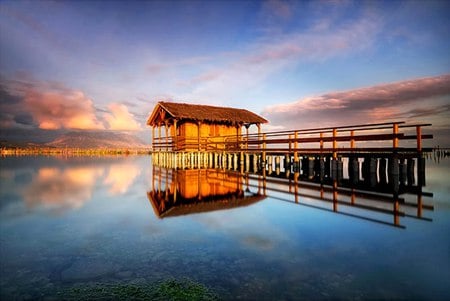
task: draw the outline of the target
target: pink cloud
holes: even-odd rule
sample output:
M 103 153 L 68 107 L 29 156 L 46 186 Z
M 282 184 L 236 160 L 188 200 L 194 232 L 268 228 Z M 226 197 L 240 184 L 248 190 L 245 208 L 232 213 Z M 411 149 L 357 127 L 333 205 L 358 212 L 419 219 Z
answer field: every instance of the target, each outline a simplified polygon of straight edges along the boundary
M 410 80 L 345 91 L 333 92 L 322 95 L 304 98 L 293 102 L 266 107 L 263 111 L 263 115 L 274 125 L 282 125 L 291 128 L 343 125 L 399 120 L 419 122 L 431 122 L 437 126 L 450 128 L 450 74 L 439 76 Z
M 114 103 L 109 104 L 103 115 L 97 116 L 97 111 L 92 100 L 85 95 L 82 91 L 70 89 L 59 83 L 47 82 L 35 82 L 31 80 L 22 81 L 12 80 L 4 80 L 0 83 L 1 89 L 0 101 L 1 109 L 0 116 L 3 118 L 0 124 L 1 128 L 36 127 L 47 130 L 69 129 L 88 130 L 104 130 L 102 129 L 133 131 L 142 129 L 140 125 L 135 119 L 134 115 L 130 113 L 124 104 Z
M 86 97 L 82 91 L 63 91 L 59 90 L 51 91 L 43 91 L 36 89 L 29 89 L 24 96 L 23 102 L 25 106 L 25 110 L 30 113 L 41 129 L 48 129 L 52 130 L 65 128 L 68 129 L 81 129 L 85 130 L 100 129 L 104 129 L 102 123 L 98 121 L 95 113 L 95 109 L 92 100 Z
M 103 124 L 98 120 L 95 114 L 96 110 L 92 101 L 81 91 L 68 88 L 59 83 L 49 82 L 38 82 L 26 78 L 22 80 L 0 80 L 1 92 L 0 102 L 1 110 L 0 114 L 5 121 L 1 123 L 2 127 L 24 127 L 28 128 L 37 127 L 43 129 L 53 130 L 60 129 L 82 129 L 87 130 L 104 128 Z
M 108 125 L 108 129 L 113 130 L 119 130 L 130 131 L 141 130 L 140 124 L 135 120 L 134 116 L 130 113 L 125 105 L 117 103 L 112 103 L 108 105 L 109 113 L 104 114 L 104 119 Z

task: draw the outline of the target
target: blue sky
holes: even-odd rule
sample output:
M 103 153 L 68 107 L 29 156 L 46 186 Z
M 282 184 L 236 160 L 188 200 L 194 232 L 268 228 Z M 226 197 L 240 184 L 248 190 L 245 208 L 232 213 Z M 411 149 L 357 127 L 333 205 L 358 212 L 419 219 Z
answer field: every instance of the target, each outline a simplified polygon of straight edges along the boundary
M 248 108 L 270 120 L 267 130 L 281 128 L 298 128 L 398 119 L 415 122 L 433 122 L 437 133 L 449 133 L 450 75 L 450 3 L 445 1 L 52 1 L 0 1 L 0 40 L 1 128 L 130 130 L 142 135 L 149 135 L 144 122 L 157 101 L 162 100 Z

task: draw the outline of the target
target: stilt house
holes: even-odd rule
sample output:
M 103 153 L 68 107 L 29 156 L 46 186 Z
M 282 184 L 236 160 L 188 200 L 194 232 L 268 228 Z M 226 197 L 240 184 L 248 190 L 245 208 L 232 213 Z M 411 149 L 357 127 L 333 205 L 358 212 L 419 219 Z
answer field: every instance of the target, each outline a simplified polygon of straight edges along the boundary
M 148 119 L 147 124 L 152 127 L 152 142 L 153 150 L 158 151 L 210 151 L 226 149 L 230 149 L 237 150 L 241 147 L 243 138 L 242 133 L 242 128 L 245 127 L 248 136 L 248 130 L 251 125 L 256 125 L 259 133 L 261 123 L 267 123 L 267 120 L 247 110 L 233 108 L 181 103 L 163 102 L 158 102 L 153 111 Z

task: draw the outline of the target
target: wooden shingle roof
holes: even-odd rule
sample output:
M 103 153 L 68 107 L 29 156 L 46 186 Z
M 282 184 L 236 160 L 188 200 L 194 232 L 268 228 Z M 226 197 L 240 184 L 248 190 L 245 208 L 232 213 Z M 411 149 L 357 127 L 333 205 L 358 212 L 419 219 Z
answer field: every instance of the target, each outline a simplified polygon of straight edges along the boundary
M 225 107 L 219 107 L 207 105 L 202 105 L 182 103 L 164 102 L 159 102 L 155 107 L 147 122 L 148 125 L 156 125 L 159 112 L 161 108 L 169 114 L 167 117 L 179 120 L 189 120 L 207 122 L 229 123 L 234 124 L 256 124 L 267 123 L 268 121 L 262 117 L 245 109 L 241 109 Z

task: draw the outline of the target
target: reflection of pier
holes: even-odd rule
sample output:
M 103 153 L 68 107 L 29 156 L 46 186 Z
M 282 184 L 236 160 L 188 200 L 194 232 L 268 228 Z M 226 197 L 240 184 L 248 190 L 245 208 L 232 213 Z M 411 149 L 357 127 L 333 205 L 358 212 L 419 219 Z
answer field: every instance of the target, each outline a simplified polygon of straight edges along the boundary
M 293 166 L 287 167 L 277 165 L 251 173 L 224 169 L 175 169 L 153 166 L 152 189 L 147 193 L 156 215 L 160 218 L 246 206 L 257 202 L 267 197 L 296 204 L 397 227 L 404 227 L 400 222 L 400 218 L 413 218 L 427 221 L 431 221 L 423 212 L 434 209 L 432 205 L 424 204 L 423 197 L 432 197 L 432 193 L 422 191 L 425 181 L 424 163 L 421 157 L 415 159 L 411 158 L 399 163 L 398 169 L 389 168 L 389 160 L 368 157 L 358 164 L 351 160 L 343 160 L 341 166 L 335 169 L 325 168 L 315 159 L 305 159 L 298 171 L 294 171 Z M 355 165 L 363 165 L 360 171 Z

